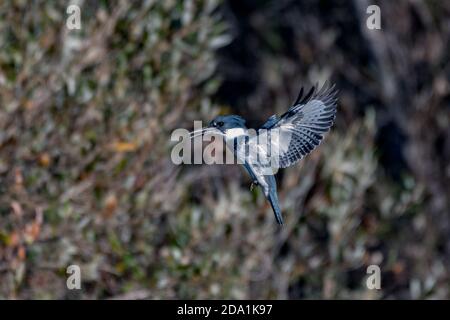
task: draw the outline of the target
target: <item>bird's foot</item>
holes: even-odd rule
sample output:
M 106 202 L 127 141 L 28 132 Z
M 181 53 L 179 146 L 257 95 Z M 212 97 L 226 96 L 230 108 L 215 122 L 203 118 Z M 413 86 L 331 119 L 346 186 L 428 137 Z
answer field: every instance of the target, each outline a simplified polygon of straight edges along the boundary
M 250 191 L 252 191 L 255 185 L 256 187 L 258 184 L 258 183 L 256 180 L 252 182 L 250 187 Z

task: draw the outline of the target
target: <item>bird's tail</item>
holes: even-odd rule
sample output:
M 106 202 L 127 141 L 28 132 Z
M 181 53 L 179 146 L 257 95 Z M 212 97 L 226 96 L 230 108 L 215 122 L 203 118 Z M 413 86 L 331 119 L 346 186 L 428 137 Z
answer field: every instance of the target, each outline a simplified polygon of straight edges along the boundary
M 276 220 L 279 225 L 283 225 L 284 224 L 280 208 L 278 203 L 278 199 L 277 195 L 276 190 L 270 190 L 269 192 L 268 199 L 273 209 Z

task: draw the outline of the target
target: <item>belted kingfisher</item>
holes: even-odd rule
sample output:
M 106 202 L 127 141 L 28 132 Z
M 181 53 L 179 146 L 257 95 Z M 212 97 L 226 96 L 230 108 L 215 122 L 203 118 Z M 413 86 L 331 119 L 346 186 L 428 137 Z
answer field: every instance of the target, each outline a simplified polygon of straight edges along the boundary
M 253 181 L 251 188 L 255 184 L 261 187 L 273 210 L 277 223 L 283 225 L 283 220 L 278 201 L 276 181 L 273 173 L 275 169 L 288 167 L 299 161 L 319 145 L 324 135 L 332 127 L 336 113 L 336 98 L 337 92 L 334 86 L 324 84 L 319 91 L 317 85 L 312 87 L 307 94 L 303 95 L 303 87 L 292 106 L 281 116 L 273 115 L 257 130 L 255 136 L 250 134 L 243 118 L 237 115 L 231 115 L 219 116 L 212 120 L 208 127 L 191 132 L 191 138 L 206 133 L 212 133 L 221 135 L 227 144 L 232 149 L 238 160 L 245 167 Z

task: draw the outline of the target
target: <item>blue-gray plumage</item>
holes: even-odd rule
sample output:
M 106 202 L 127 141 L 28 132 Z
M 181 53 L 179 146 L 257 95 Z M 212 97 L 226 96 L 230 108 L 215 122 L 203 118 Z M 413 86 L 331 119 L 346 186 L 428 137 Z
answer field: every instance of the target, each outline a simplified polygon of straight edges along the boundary
M 237 115 L 217 116 L 208 127 L 193 133 L 194 135 L 214 132 L 222 135 L 226 143 L 230 146 L 249 174 L 255 184 L 261 187 L 273 210 L 278 224 L 284 224 L 278 201 L 276 181 L 273 173 L 275 169 L 288 167 L 299 161 L 319 145 L 324 135 L 332 126 L 336 113 L 336 92 L 333 86 L 324 85 L 319 91 L 315 86 L 303 97 L 303 87 L 292 107 L 285 113 L 280 116 L 273 115 L 258 129 L 256 135 L 251 136 L 243 118 Z

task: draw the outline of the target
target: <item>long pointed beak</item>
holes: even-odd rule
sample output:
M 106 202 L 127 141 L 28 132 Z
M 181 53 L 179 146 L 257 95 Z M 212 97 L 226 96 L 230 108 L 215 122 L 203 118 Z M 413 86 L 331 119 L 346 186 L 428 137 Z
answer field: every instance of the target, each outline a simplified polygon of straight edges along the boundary
M 216 133 L 220 134 L 221 132 L 215 128 L 213 127 L 206 127 L 204 128 L 203 128 L 193 131 L 189 133 L 191 139 L 195 138 L 204 134 L 215 133 Z

